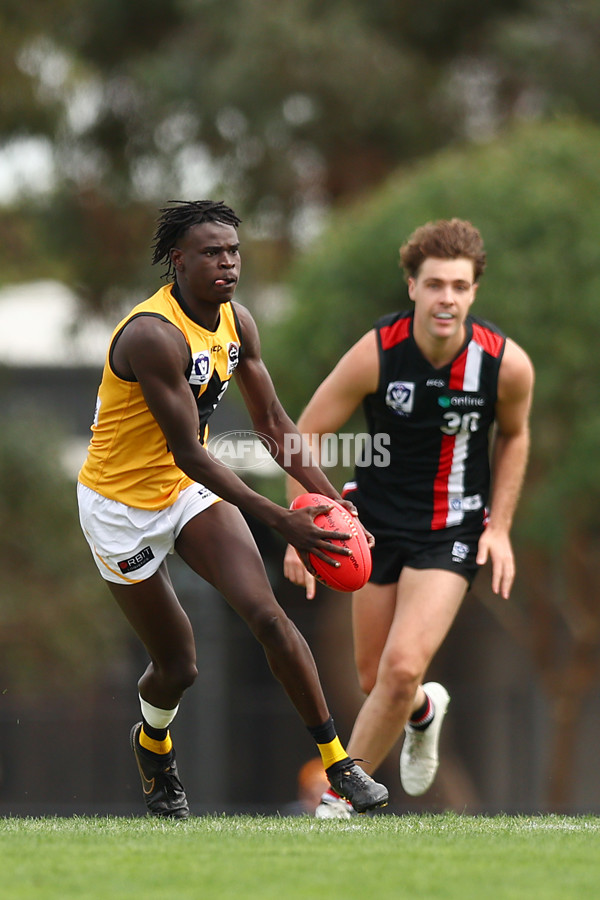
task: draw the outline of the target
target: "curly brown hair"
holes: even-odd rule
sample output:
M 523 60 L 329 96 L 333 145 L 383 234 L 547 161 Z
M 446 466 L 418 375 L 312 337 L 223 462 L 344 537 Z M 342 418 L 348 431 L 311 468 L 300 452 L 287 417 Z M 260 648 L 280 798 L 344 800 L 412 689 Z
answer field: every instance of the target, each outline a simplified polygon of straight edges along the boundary
M 477 283 L 486 266 L 486 254 L 480 232 L 468 221 L 455 218 L 449 220 L 440 220 L 428 223 L 416 229 L 400 249 L 400 260 L 406 278 L 417 277 L 420 268 L 425 259 L 429 257 L 440 259 L 454 259 L 462 257 L 472 260 L 474 267 L 474 279 Z

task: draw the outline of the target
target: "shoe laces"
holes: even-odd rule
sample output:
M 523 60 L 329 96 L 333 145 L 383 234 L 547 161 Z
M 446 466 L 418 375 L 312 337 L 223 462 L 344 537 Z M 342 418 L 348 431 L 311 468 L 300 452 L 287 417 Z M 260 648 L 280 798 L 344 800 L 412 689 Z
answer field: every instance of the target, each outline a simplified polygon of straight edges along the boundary
M 369 761 L 359 758 L 351 759 L 351 764 L 344 769 L 342 774 L 346 777 L 362 785 L 367 786 L 372 781 L 371 777 L 360 768 L 356 763 L 363 762 L 367 762 Z

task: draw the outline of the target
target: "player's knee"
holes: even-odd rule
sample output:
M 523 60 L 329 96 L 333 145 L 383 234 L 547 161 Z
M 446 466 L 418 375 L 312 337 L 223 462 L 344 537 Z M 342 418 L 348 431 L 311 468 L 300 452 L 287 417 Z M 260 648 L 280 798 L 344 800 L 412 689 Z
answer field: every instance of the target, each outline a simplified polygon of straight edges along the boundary
M 250 623 L 249 623 L 253 634 L 263 647 L 270 649 L 274 649 L 283 646 L 289 639 L 290 625 L 290 621 L 284 613 L 277 614 L 272 611 L 262 612 L 255 615 Z
M 192 686 L 197 677 L 198 673 L 197 667 L 194 660 L 190 659 L 188 660 L 182 659 L 170 664 L 163 672 L 163 679 L 171 690 L 176 693 L 181 693 Z
M 377 675 L 377 682 L 388 694 L 392 698 L 397 701 L 409 700 L 413 698 L 421 680 L 422 673 L 420 667 L 403 657 L 382 660 Z
M 356 667 L 360 689 L 367 695 L 369 695 L 375 686 L 377 678 L 377 666 L 370 661 L 361 661 L 357 659 L 356 662 Z
M 192 686 L 198 675 L 198 670 L 195 663 L 190 663 L 180 671 L 180 684 L 184 690 Z

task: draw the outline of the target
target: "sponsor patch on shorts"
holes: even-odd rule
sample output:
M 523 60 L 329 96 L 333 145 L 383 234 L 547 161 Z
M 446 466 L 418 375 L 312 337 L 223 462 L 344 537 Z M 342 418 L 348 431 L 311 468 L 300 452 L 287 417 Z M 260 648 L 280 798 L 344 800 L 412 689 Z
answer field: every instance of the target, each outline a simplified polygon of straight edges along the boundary
M 138 553 L 128 559 L 122 560 L 117 563 L 120 570 L 124 575 L 139 569 L 148 562 L 155 558 L 150 546 L 147 546 Z

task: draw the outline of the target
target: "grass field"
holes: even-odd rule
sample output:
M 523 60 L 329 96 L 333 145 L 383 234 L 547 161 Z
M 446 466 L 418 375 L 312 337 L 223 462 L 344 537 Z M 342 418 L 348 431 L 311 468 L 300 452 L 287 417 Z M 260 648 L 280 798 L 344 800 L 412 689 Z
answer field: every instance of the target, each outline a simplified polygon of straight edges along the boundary
M 180 824 L 141 818 L 8 818 L 0 820 L 0 896 L 17 900 L 121 898 L 176 898 L 292 900 L 362 898 L 456 898 L 462 900 L 545 900 L 598 897 L 600 893 L 600 817 L 474 817 L 450 814 L 360 817 L 347 821 L 320 821 L 306 817 L 292 818 L 233 816 L 201 816 Z

